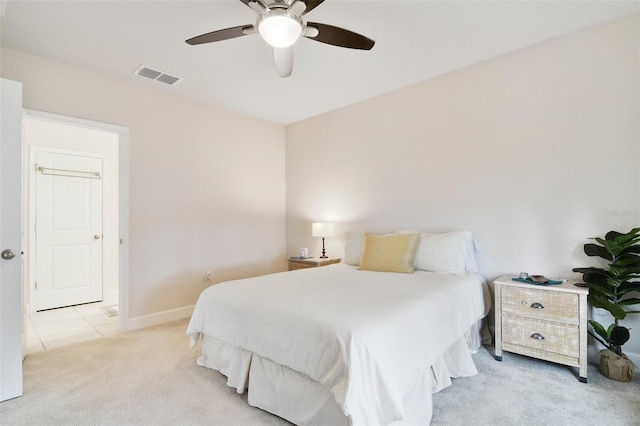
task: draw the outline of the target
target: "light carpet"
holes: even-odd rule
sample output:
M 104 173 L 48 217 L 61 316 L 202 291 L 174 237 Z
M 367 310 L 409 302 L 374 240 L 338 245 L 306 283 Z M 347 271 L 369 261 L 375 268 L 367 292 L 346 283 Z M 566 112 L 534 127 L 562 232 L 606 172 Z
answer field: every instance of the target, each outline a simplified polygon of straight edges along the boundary
M 0 425 L 35 424 L 68 425 L 290 425 L 282 419 L 248 405 L 244 394 L 240 395 L 227 386 L 224 376 L 215 371 L 195 365 L 199 350 L 189 350 L 189 338 L 185 334 L 187 321 L 183 320 L 163 325 L 28 355 L 24 364 L 24 396 L 0 404 Z M 640 425 L 640 381 L 638 374 L 632 383 L 619 383 L 605 378 L 591 365 L 589 369 L 589 384 L 579 383 L 573 369 L 506 353 L 501 363 L 492 359 L 491 348 L 483 348 L 474 357 L 480 376 L 456 379 L 453 385 L 434 396 L 433 425 Z

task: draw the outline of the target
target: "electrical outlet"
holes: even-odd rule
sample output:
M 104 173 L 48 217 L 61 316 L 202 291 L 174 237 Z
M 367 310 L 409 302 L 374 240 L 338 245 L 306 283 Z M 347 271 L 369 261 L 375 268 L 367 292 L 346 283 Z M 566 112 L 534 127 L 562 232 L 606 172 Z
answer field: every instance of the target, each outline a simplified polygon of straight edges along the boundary
M 205 273 L 205 280 L 208 281 L 212 281 L 212 271 L 210 270 L 206 270 Z

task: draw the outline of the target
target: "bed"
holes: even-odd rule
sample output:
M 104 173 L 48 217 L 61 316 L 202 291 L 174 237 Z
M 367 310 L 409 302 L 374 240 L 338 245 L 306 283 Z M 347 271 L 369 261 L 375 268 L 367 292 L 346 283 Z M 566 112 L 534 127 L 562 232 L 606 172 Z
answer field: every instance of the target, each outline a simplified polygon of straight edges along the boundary
M 480 345 L 480 323 L 490 309 L 490 298 L 485 279 L 473 271 L 455 274 L 417 270 L 407 273 L 363 269 L 361 265 L 342 263 L 322 267 L 279 273 L 217 284 L 205 290 L 199 298 L 187 330 L 193 348 L 201 340 L 202 355 L 197 360 L 199 365 L 217 370 L 227 377 L 227 384 L 241 393 L 248 390 L 248 403 L 300 425 L 333 425 L 429 424 L 432 413 L 432 394 L 450 385 L 452 377 L 472 376 L 477 374 L 471 355 Z

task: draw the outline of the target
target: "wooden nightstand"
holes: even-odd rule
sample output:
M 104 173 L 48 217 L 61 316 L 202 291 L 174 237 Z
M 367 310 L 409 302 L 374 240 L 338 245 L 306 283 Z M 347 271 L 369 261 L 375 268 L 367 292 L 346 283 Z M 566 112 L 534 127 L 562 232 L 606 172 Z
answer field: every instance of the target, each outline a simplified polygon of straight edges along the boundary
M 514 275 L 503 275 L 494 281 L 495 287 L 495 359 L 502 361 L 502 350 L 579 368 L 579 381 L 587 383 L 587 302 L 588 288 L 573 286 L 578 281 L 570 280 L 561 284 L 545 286 L 529 284 L 513 281 Z
M 308 268 L 319 267 L 342 262 L 341 261 L 341 258 L 324 258 L 326 259 L 318 258 L 309 258 L 305 259 L 297 258 L 288 258 L 288 269 L 289 271 Z

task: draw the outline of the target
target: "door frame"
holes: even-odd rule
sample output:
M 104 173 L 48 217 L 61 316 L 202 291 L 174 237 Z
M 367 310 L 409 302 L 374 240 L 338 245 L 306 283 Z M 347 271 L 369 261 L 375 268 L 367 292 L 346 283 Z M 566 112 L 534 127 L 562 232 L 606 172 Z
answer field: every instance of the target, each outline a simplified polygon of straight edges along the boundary
M 129 131 L 126 127 L 52 113 L 29 109 L 23 109 L 23 119 L 32 119 L 48 121 L 114 133 L 118 135 L 118 158 L 119 180 L 118 196 L 119 200 L 119 272 L 118 297 L 119 301 L 118 332 L 129 331 L 129 214 Z M 30 170 L 29 165 L 30 156 L 23 138 L 23 182 L 28 182 Z M 25 271 L 27 275 L 31 269 L 31 263 L 29 257 L 33 252 L 29 244 L 29 236 L 23 235 L 23 246 L 28 248 L 25 252 Z M 29 224 L 29 198 L 26 193 L 27 185 L 23 189 L 23 220 Z M 26 304 L 29 298 L 24 297 L 23 312 L 29 312 Z M 27 290 L 26 285 L 32 281 L 24 278 L 23 290 Z

